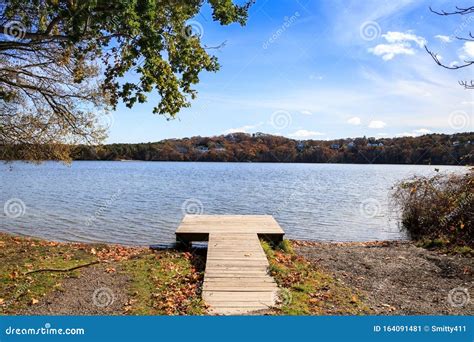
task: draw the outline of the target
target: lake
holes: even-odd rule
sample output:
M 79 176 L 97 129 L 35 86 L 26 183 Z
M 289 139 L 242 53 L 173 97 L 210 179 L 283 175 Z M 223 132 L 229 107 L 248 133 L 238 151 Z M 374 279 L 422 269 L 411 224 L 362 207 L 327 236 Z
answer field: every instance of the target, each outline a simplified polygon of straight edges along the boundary
M 404 165 L 301 164 L 158 162 L 128 162 L 78 161 L 69 166 L 52 162 L 35 165 L 19 162 L 0 165 L 0 203 L 3 207 L 0 226 L 1 231 L 34 236 L 61 241 L 106 242 L 134 245 L 174 242 L 174 231 L 185 213 L 201 214 L 269 214 L 274 216 L 290 238 L 321 241 L 363 241 L 407 238 L 399 228 L 399 219 L 390 197 L 392 186 L 397 182 L 413 175 L 433 175 L 435 166 Z M 448 166 L 436 166 L 441 172 L 462 172 L 468 168 Z

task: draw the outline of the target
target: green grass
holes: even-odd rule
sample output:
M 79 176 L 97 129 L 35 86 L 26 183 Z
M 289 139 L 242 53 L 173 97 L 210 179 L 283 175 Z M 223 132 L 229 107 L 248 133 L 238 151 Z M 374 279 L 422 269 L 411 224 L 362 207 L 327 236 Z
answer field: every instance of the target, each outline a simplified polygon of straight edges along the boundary
M 455 245 L 451 244 L 449 240 L 445 238 L 439 238 L 435 239 L 424 239 L 417 242 L 416 246 L 431 250 L 436 250 L 440 253 L 450 254 L 457 255 L 461 255 L 469 257 L 470 256 L 474 256 L 474 249 L 468 246 L 462 245 L 464 246 Z
M 206 308 L 201 299 L 200 292 L 203 273 L 194 266 L 199 257 L 186 252 L 170 251 L 153 252 L 147 249 L 136 249 L 125 247 L 101 245 L 56 243 L 35 239 L 14 236 L 0 233 L 0 314 L 17 314 L 26 308 L 55 290 L 66 291 L 62 284 L 65 279 L 78 277 L 83 269 L 66 272 L 40 272 L 27 275 L 28 271 L 48 268 L 67 269 L 99 260 L 111 259 L 118 273 L 124 275 L 129 279 L 126 290 L 130 297 L 128 305 L 117 314 L 147 315 L 174 314 L 198 315 L 206 313 Z
M 33 270 L 48 268 L 54 268 L 65 269 L 94 261 L 94 256 L 85 248 L 69 244 L 59 244 L 40 240 L 16 237 L 5 234 L 0 234 L 0 314 L 8 314 L 18 312 L 55 289 L 61 290 L 62 281 L 68 277 L 77 277 L 79 270 L 65 273 L 41 272 L 28 275 L 24 273 Z
M 130 260 L 125 261 L 122 265 L 122 271 L 130 277 L 131 283 L 129 294 L 133 298 L 130 313 L 138 315 L 200 315 L 206 313 L 206 308 L 200 296 L 200 290 L 203 278 L 203 272 L 196 270 L 192 263 L 199 257 L 191 254 L 171 250 L 167 251 L 151 252 Z
M 370 314 L 371 310 L 364 302 L 362 296 L 356 291 L 346 286 L 337 280 L 331 275 L 319 269 L 301 256 L 297 256 L 294 252 L 290 241 L 285 240 L 274 251 L 267 242 L 262 242 L 263 249 L 266 253 L 270 263 L 270 273 L 282 289 L 281 294 L 281 306 L 274 314 L 293 315 L 324 315 L 345 314 L 349 315 Z

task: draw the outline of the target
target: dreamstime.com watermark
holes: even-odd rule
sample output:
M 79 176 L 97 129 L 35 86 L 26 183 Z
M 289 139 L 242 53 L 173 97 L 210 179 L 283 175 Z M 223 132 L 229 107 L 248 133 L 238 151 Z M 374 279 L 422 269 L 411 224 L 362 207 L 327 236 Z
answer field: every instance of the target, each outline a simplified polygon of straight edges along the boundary
M 452 289 L 448 294 L 448 300 L 449 304 L 453 307 L 460 308 L 465 306 L 470 302 L 470 298 L 469 289 L 460 287 L 459 287 Z
M 5 334 L 9 336 L 12 335 L 85 335 L 85 328 L 53 328 L 50 323 L 45 323 L 44 327 L 34 328 L 22 328 L 14 327 L 10 326 L 5 329 Z
M 382 29 L 378 23 L 374 21 L 366 21 L 360 25 L 359 30 L 360 37 L 364 40 L 368 41 L 372 41 L 376 39 L 381 36 Z
M 203 214 L 204 210 L 204 208 L 203 204 L 199 199 L 191 198 L 190 199 L 186 199 L 182 204 L 181 208 L 183 215 L 188 215 L 186 214 L 193 215 L 199 215 Z
M 454 218 L 461 213 L 464 209 L 465 208 L 467 208 L 469 204 L 473 201 L 474 201 L 474 194 L 470 193 L 467 196 L 460 201 L 458 206 L 448 214 L 443 217 L 442 217 L 440 221 L 443 226 L 445 226 L 452 221 L 453 217 Z
M 373 198 L 369 198 L 362 201 L 362 202 L 359 207 L 359 212 L 360 210 L 361 215 L 367 218 L 373 218 L 379 215 L 381 211 L 381 205 L 379 201 Z
M 115 300 L 115 296 L 113 290 L 107 287 L 102 287 L 95 290 L 92 296 L 92 301 L 94 305 L 100 308 L 104 308 L 109 306 L 112 305 Z
M 93 215 L 86 219 L 86 226 L 91 226 L 95 225 L 95 221 L 102 216 L 105 211 L 109 208 L 110 208 L 113 203 L 116 202 L 119 197 L 122 193 L 122 189 L 118 189 L 115 193 L 98 208 Z
M 274 128 L 278 130 L 282 130 L 290 127 L 292 123 L 292 118 L 291 114 L 287 111 L 282 110 L 278 110 L 278 111 L 273 112 L 270 119 L 270 123 Z
M 4 205 L 4 212 L 6 216 L 13 219 L 18 218 L 24 215 L 26 211 L 26 206 L 24 202 L 21 199 L 17 198 L 12 198 L 8 200 L 7 200 Z
M 289 29 L 300 16 L 300 12 L 295 12 L 292 16 L 288 17 L 285 17 L 284 20 L 283 24 L 274 32 L 271 35 L 262 45 L 262 47 L 265 51 L 268 47 L 276 41 L 284 34 L 287 29 Z
M 201 39 L 203 38 L 204 33 L 204 29 L 200 22 L 193 20 L 188 22 L 181 32 L 183 36 L 187 39 L 194 37 Z
M 22 22 L 16 21 L 11 21 L 7 23 L 6 24 L 2 33 L 4 34 L 7 40 L 12 41 L 24 39 L 26 34 L 26 29 Z

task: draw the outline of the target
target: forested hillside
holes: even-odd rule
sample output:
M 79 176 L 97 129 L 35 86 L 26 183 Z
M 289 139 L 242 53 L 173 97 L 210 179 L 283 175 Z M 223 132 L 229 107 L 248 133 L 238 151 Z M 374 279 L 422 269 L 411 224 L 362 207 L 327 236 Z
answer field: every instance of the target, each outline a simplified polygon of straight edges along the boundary
M 309 140 L 299 141 L 280 136 L 269 135 L 261 133 L 250 134 L 238 133 L 212 137 L 197 137 L 178 139 L 171 139 L 150 143 L 128 144 L 112 144 L 96 148 L 88 146 L 78 146 L 73 153 L 73 158 L 77 160 L 135 160 L 158 161 L 211 161 L 234 162 L 294 162 L 317 163 L 368 163 L 423 164 L 474 165 L 474 132 L 451 135 L 433 134 L 416 137 L 388 138 L 364 138 L 329 140 Z

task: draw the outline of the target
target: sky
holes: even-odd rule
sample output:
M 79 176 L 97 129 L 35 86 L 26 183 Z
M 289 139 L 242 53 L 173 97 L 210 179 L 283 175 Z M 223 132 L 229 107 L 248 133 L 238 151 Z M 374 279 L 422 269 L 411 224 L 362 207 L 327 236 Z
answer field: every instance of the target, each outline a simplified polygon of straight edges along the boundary
M 207 46 L 217 46 L 225 42 L 225 46 L 209 52 L 218 57 L 221 68 L 217 73 L 202 73 L 199 84 L 195 88 L 199 93 L 190 108 L 183 109 L 174 120 L 168 120 L 163 116 L 152 114 L 152 109 L 159 100 L 156 94 L 150 94 L 148 103 L 137 105 L 130 110 L 121 104 L 109 117 L 110 133 L 107 142 L 114 143 L 152 142 L 164 139 L 197 136 L 212 136 L 236 132 L 262 132 L 300 139 L 331 139 L 362 136 L 381 137 L 416 136 L 429 133 L 450 133 L 474 131 L 474 90 L 466 90 L 458 84 L 459 80 L 474 79 L 474 67 L 455 70 L 447 70 L 438 66 L 424 49 L 425 45 L 437 53 L 442 62 L 448 65 L 462 64 L 463 60 L 474 60 L 474 42 L 458 41 L 455 36 L 468 36 L 470 27 L 474 32 L 474 16 L 439 16 L 432 13 L 428 8 L 450 10 L 453 5 L 472 5 L 472 1 L 378 0 L 257 0 L 250 10 L 247 26 L 235 25 L 221 26 L 213 21 L 208 5 L 189 23 Z

